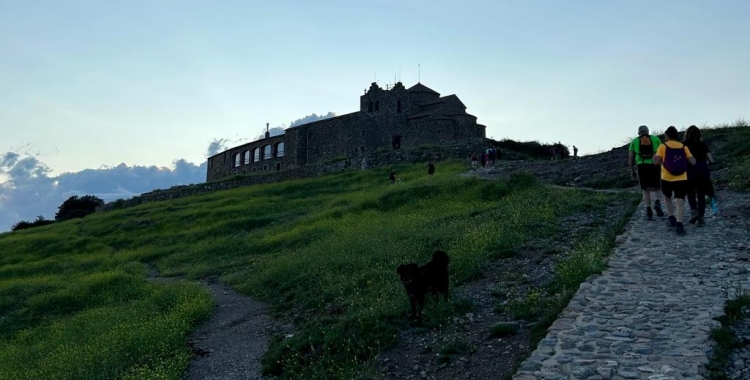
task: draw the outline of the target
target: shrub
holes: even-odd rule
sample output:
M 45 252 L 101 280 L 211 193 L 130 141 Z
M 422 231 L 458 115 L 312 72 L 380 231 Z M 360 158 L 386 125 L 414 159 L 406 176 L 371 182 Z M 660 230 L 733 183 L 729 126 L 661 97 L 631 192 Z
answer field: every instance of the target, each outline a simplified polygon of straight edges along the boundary
M 92 195 L 86 195 L 79 198 L 78 196 L 72 196 L 69 198 L 60 206 L 58 211 L 55 216 L 55 220 L 64 220 L 76 218 L 81 218 L 96 211 L 96 208 L 100 206 L 104 203 L 102 199 Z
M 11 231 L 17 231 L 30 228 L 42 226 L 54 223 L 54 221 L 45 219 L 43 215 L 39 215 L 34 222 L 21 221 L 12 226 Z

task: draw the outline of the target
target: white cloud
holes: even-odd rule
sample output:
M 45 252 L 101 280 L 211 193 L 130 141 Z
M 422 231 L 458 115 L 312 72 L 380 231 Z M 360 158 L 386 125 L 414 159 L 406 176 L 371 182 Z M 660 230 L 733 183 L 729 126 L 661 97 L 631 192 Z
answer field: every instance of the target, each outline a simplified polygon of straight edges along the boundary
M 49 177 L 50 169 L 35 156 L 14 152 L 6 152 L 0 156 L 0 174 L 8 179 L 0 183 L 0 231 L 8 230 L 16 223 L 22 220 L 32 221 L 39 215 L 52 220 L 59 206 L 69 197 L 75 195 L 95 195 L 107 201 L 111 201 L 121 198 L 126 199 L 156 189 L 206 181 L 206 164 L 195 165 L 183 159 L 174 160 L 172 167 L 140 166 L 130 166 L 123 164 L 113 167 L 94 169 L 88 169 L 78 172 L 61 174 L 55 177 Z M 216 144 L 214 140 L 208 150 Z

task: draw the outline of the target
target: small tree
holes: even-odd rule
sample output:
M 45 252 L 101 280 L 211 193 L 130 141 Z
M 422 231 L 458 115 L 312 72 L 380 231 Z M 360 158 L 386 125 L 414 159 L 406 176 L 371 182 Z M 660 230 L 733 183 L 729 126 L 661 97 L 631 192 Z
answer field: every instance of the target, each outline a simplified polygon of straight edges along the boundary
M 96 208 L 105 202 L 101 199 L 92 195 L 86 195 L 79 198 L 78 196 L 72 196 L 69 198 L 60 206 L 58 211 L 55 216 L 55 220 L 65 220 L 75 218 L 81 218 L 96 211 Z

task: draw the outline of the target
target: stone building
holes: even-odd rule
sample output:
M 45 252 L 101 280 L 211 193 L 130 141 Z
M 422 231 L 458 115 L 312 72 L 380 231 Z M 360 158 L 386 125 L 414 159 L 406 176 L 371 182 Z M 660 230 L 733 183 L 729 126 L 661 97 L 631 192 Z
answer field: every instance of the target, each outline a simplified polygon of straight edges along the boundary
M 384 89 L 373 83 L 360 98 L 359 111 L 288 128 L 283 135 L 270 137 L 267 131 L 264 138 L 232 148 L 208 158 L 207 181 L 213 181 L 236 175 L 280 170 L 319 163 L 342 156 L 353 157 L 381 148 L 397 149 L 424 144 L 446 144 L 466 138 L 485 138 L 485 126 L 477 123 L 477 118 L 466 112 L 466 107 L 456 95 L 444 96 L 420 83 L 407 89 L 399 81 L 391 88 Z

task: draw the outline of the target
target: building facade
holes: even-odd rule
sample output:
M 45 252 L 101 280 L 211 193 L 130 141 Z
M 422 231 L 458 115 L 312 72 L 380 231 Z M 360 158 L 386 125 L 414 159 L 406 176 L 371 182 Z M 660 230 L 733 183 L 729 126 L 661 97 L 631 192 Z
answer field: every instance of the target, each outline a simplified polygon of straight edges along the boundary
M 460 139 L 485 137 L 485 126 L 477 123 L 477 117 L 466 113 L 466 107 L 455 94 L 441 97 L 439 93 L 419 83 L 407 89 L 399 81 L 391 88 L 384 89 L 373 83 L 360 98 L 359 111 L 354 112 L 289 128 L 282 135 L 270 137 L 267 132 L 264 138 L 232 148 L 208 158 L 207 169 L 207 181 L 215 181 L 232 176 L 283 170 L 295 167 L 315 164 L 343 156 L 354 157 L 381 148 L 397 149 L 424 144 L 446 144 Z

